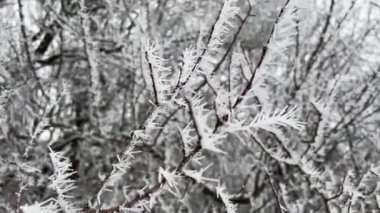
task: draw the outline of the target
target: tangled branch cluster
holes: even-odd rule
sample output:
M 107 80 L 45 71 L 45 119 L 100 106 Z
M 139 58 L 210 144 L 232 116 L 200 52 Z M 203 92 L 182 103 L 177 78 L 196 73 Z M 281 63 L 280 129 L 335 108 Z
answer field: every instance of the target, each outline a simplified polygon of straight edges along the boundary
M 28 213 L 43 212 L 55 213 L 161 212 L 361 212 L 380 211 L 379 121 L 380 117 L 379 80 L 379 5 L 368 0 L 303 1 L 299 0 L 267 1 L 242 0 L 206 1 L 168 0 L 149 1 L 141 0 L 119 0 L 26 1 L 18 0 L 16 4 L 7 5 L 8 10 L 0 10 L 16 28 L 1 46 L 0 59 L 0 119 L 1 131 L 0 204 L 8 211 Z

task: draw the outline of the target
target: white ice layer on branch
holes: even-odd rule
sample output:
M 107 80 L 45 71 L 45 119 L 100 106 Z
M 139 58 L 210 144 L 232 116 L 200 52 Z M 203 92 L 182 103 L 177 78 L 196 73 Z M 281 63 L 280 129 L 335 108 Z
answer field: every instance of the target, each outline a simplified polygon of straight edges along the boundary
M 256 115 L 252 122 L 248 125 L 252 128 L 257 129 L 262 129 L 273 133 L 277 133 L 279 132 L 279 128 L 280 126 L 293 128 L 297 130 L 301 130 L 304 126 L 304 122 L 299 121 L 295 116 L 297 112 L 297 108 L 296 107 L 290 108 L 287 107 L 281 110 L 278 109 L 273 112 L 267 112 L 263 111 Z
M 59 205 L 56 202 L 52 201 L 44 201 L 46 202 L 31 204 L 33 205 L 24 205 L 20 207 L 23 213 L 59 213 L 60 211 Z
M 227 211 L 227 213 L 236 213 L 237 211 L 237 205 L 232 203 L 231 199 L 231 195 L 229 194 L 228 193 L 225 185 L 224 184 L 222 185 L 218 185 L 220 186 L 216 187 L 217 196 L 220 197 L 220 198 L 225 206 Z
M 73 198 L 69 193 L 75 188 L 74 181 L 69 178 L 75 173 L 72 169 L 72 165 L 69 160 L 69 159 L 63 156 L 62 153 L 56 152 L 50 149 L 50 157 L 53 165 L 54 171 L 53 175 L 49 178 L 51 181 L 51 186 L 56 192 L 58 196 L 57 198 L 57 202 L 62 210 L 63 210 L 67 213 L 74 213 L 80 210 L 76 207 L 76 203 Z
M 198 182 L 198 183 L 202 183 L 206 181 L 215 182 L 219 182 L 219 180 L 214 178 L 208 178 L 203 176 L 205 171 L 213 165 L 211 164 L 210 164 L 204 168 L 202 168 L 198 171 L 194 170 L 183 170 L 184 174 L 192 178 Z
M 156 93 L 157 103 L 161 104 L 167 101 L 168 97 L 166 96 L 170 95 L 171 83 L 169 76 L 171 73 L 171 68 L 166 65 L 165 59 L 160 56 L 158 52 L 162 49 L 158 44 L 153 44 L 149 39 L 146 43 L 145 48 L 146 58 L 148 61 L 151 70 L 149 74 L 151 76 L 152 86 Z

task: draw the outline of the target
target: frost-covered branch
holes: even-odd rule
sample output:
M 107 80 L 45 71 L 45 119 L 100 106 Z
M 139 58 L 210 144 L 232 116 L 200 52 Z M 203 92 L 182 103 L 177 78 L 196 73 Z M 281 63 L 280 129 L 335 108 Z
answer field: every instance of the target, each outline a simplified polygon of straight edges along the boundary
M 250 77 L 249 81 L 244 88 L 236 101 L 233 105 L 233 108 L 236 108 L 239 103 L 243 101 L 244 96 L 249 92 L 253 85 L 257 72 L 259 71 L 263 64 L 265 59 L 267 58 L 268 52 L 269 47 L 275 38 L 272 37 L 275 35 L 278 26 L 277 26 L 284 18 L 286 22 L 293 20 L 289 20 L 288 21 L 289 17 L 284 17 L 283 18 L 284 14 L 292 12 L 292 11 L 288 12 L 288 9 L 290 9 L 286 7 L 290 4 L 291 0 L 286 0 L 285 4 L 282 7 L 280 11 L 278 16 L 276 18 L 269 34 L 268 39 L 266 43 L 261 50 L 260 58 L 255 67 L 253 70 L 252 76 Z M 287 45 L 289 45 L 289 41 L 287 41 Z M 285 34 L 284 36 L 290 36 Z
M 69 195 L 71 191 L 76 188 L 73 180 L 69 178 L 76 172 L 71 169 L 72 166 L 68 158 L 64 157 L 61 153 L 50 150 L 50 156 L 53 166 L 54 170 L 54 174 L 50 178 L 51 182 L 51 186 L 56 192 L 58 196 L 57 198 L 57 202 L 61 209 L 67 213 L 74 213 L 79 211 L 79 210 L 73 196 Z
M 228 213 L 236 213 L 237 211 L 237 206 L 231 202 L 231 194 L 230 196 L 226 190 L 227 190 L 225 185 L 219 185 L 216 189 L 217 194 L 222 200 L 226 208 L 227 212 Z

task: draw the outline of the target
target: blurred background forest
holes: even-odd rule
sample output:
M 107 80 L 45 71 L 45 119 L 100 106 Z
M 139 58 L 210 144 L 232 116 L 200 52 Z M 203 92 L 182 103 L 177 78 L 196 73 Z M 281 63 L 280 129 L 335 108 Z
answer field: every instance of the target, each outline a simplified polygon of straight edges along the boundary
M 20 205 L 30 204 L 53 197 L 55 192 L 49 186 L 49 177 L 53 172 L 49 154 L 49 148 L 68 157 L 76 173 L 71 176 L 77 187 L 73 192 L 76 201 L 85 209 L 88 201 L 97 208 L 113 207 L 129 199 L 145 186 L 157 182 L 157 169 L 175 167 L 181 160 L 180 132 L 189 122 L 188 114 L 180 108 L 163 111 L 153 122 L 161 128 L 150 128 L 146 123 L 155 107 L 152 85 L 149 76 L 144 73 L 149 67 L 144 50 L 147 39 L 160 45 L 159 54 L 166 59 L 165 64 L 171 71 L 171 84 L 180 83 L 185 49 L 192 47 L 200 50 L 217 20 L 224 1 L 214 0 L 1 0 L 0 5 L 0 118 L 1 126 L 0 155 L 0 212 L 18 211 Z M 220 51 L 206 51 L 203 56 L 211 58 L 213 82 L 236 97 L 248 82 L 268 45 L 268 37 L 281 40 L 283 36 L 291 37 L 294 43 L 279 42 L 270 49 L 281 53 L 259 71 L 262 79 L 255 87 L 255 98 L 245 103 L 256 106 L 239 116 L 252 118 L 262 109 L 281 109 L 287 106 L 298 106 L 298 118 L 306 124 L 302 131 L 280 128 L 283 137 L 262 133 L 255 136 L 260 138 L 260 144 L 250 134 L 229 135 L 221 148 L 226 154 L 205 153 L 204 165 L 213 164 L 205 173 L 207 177 L 223 180 L 231 195 L 231 202 L 238 205 L 238 212 L 343 212 L 380 212 L 380 157 L 379 153 L 380 145 L 380 2 L 376 0 L 309 0 L 294 19 L 294 30 L 285 28 L 275 34 L 271 32 L 286 1 L 268 0 L 239 0 L 235 3 L 239 10 L 238 15 L 233 17 L 228 33 L 224 34 Z M 198 183 L 191 179 L 184 181 L 180 199 L 173 199 L 170 193 L 161 197 L 151 212 L 224 212 L 222 202 L 215 192 L 215 183 Z M 147 132 L 134 149 L 142 152 L 135 155 L 130 167 L 122 179 L 101 194 L 102 203 L 96 203 L 96 196 L 113 167 L 139 130 Z M 213 109 L 221 96 L 212 87 L 212 83 L 206 82 L 200 85 L 194 83 L 194 88 L 209 104 L 205 108 Z M 311 164 L 309 172 L 285 159 L 295 155 Z M 220 110 L 210 122 L 226 122 L 228 118 Z M 275 150 L 283 150 L 284 154 L 279 157 Z M 281 203 L 287 210 L 280 208 L 275 203 Z M 320 176 L 318 181 L 313 181 L 314 176 Z

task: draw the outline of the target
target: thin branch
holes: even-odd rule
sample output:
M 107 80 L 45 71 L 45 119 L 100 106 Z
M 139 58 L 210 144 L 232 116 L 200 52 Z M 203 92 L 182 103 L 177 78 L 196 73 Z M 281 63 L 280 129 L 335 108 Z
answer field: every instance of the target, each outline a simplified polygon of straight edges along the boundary
M 204 48 L 204 49 L 200 55 L 198 57 L 195 64 L 194 65 L 191 70 L 189 75 L 183 83 L 179 85 L 176 89 L 185 85 L 189 80 L 192 74 L 198 66 L 202 60 L 207 50 L 207 48 Z M 206 47 L 208 46 L 210 42 L 215 29 L 215 27 L 220 18 L 220 17 L 222 10 L 219 10 L 217 17 L 210 30 L 207 38 Z
M 18 12 L 21 24 L 20 23 L 20 27 L 21 33 L 23 38 L 22 39 L 26 54 L 28 66 L 29 66 L 32 73 L 33 78 L 36 80 L 37 84 L 37 85 L 41 91 L 42 95 L 48 100 L 49 100 L 49 98 L 45 92 L 45 91 L 37 75 L 35 67 L 34 67 L 32 59 L 30 53 L 30 48 L 28 42 L 26 30 L 25 25 L 25 18 L 22 10 L 23 8 L 23 6 L 21 0 L 17 0 L 18 6 Z
M 213 70 L 212 69 L 211 75 L 215 73 L 220 67 L 225 60 L 228 55 L 231 51 L 244 25 L 250 16 L 249 15 L 252 9 L 252 7 L 249 3 L 249 9 L 246 16 L 245 15 L 244 19 L 241 19 L 241 24 L 240 24 L 238 29 L 234 35 L 232 42 L 230 43 L 228 48 L 221 59 L 217 64 Z M 199 91 L 204 85 L 208 83 L 206 77 L 205 77 L 204 81 L 201 83 L 195 91 Z
M 150 76 L 152 83 L 152 84 L 154 95 L 155 103 L 157 107 L 159 105 L 158 98 L 158 94 L 157 87 L 154 76 L 153 71 L 153 66 L 149 60 L 148 54 L 145 50 L 145 58 L 147 61 L 149 66 Z
M 278 207 L 281 213 L 283 213 L 283 211 L 280 203 L 279 196 L 278 196 L 274 186 L 272 182 L 271 178 L 267 170 L 265 170 L 265 172 L 268 178 L 274 197 L 275 195 L 276 201 L 277 207 Z
M 332 15 L 334 8 L 335 4 L 335 0 L 331 0 L 329 11 L 329 12 L 326 19 L 321 33 L 317 44 L 315 48 L 312 52 L 308 61 L 306 65 L 305 72 L 305 74 L 300 83 L 298 86 L 299 88 L 304 83 L 310 72 L 316 60 L 316 57 L 318 57 L 318 53 L 323 49 L 326 43 L 325 42 L 325 37 L 327 32 L 329 28 L 332 17 Z
M 195 114 L 193 109 L 191 101 L 189 99 L 185 98 L 185 100 L 189 108 L 189 112 L 190 116 L 193 121 L 194 127 L 198 138 L 198 142 L 200 143 L 202 139 L 202 135 L 200 131 L 199 125 L 196 120 Z
M 211 73 L 215 73 L 219 68 L 221 65 L 225 60 L 227 56 L 230 52 L 236 41 L 244 25 L 248 19 L 249 17 L 250 11 L 251 13 L 252 7 L 250 3 L 249 5 L 249 9 L 246 16 L 241 20 L 241 24 L 240 24 L 238 29 L 234 36 L 234 37 L 227 50 L 220 61 L 218 63 L 215 67 Z
M 244 96 L 249 92 L 253 85 L 253 82 L 255 78 L 257 72 L 261 67 L 267 54 L 268 50 L 268 46 L 270 43 L 272 39 L 273 35 L 275 31 L 276 26 L 283 15 L 285 11 L 286 6 L 289 4 L 290 0 L 287 0 L 283 7 L 282 7 L 280 12 L 275 21 L 273 25 L 267 41 L 261 51 L 261 55 L 259 60 L 250 79 L 248 83 L 243 90 L 235 103 L 232 108 L 236 108 L 239 103 L 242 102 Z
M 380 9 L 380 4 L 376 3 L 372 1 L 371 0 L 370 4 Z

